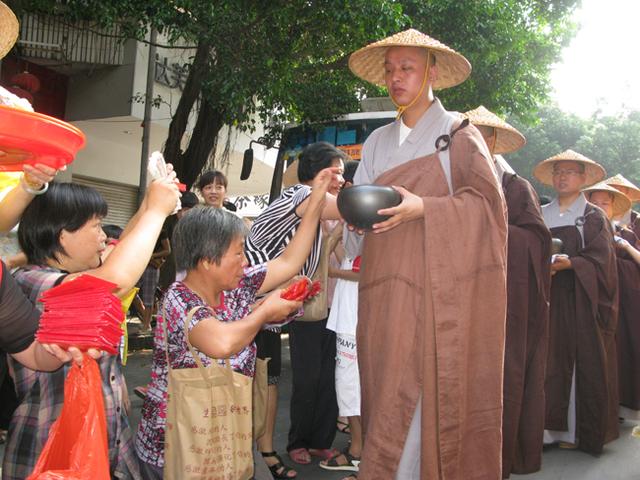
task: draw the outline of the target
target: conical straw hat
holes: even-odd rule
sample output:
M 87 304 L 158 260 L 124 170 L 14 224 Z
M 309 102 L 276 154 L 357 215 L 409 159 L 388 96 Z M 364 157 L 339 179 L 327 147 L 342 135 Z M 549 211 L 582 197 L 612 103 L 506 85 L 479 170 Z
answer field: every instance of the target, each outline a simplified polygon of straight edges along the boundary
M 613 217 L 619 217 L 628 211 L 631 207 L 632 202 L 625 194 L 614 188 L 604 181 L 596 184 L 583 190 L 587 195 L 588 199 L 590 193 L 598 191 L 604 191 L 613 195 Z
M 535 167 L 533 172 L 535 177 L 544 184 L 553 186 L 552 173 L 554 164 L 559 161 L 573 161 L 583 164 L 585 167 L 586 180 L 585 187 L 592 185 L 603 180 L 606 175 L 605 169 L 598 163 L 578 153 L 571 150 L 567 150 L 563 152 L 547 159 L 541 162 Z
M 471 65 L 465 57 L 442 43 L 414 29 L 409 29 L 373 43 L 353 53 L 349 58 L 349 67 L 356 76 L 376 85 L 385 86 L 384 69 L 385 54 L 388 48 L 396 46 L 420 47 L 428 49 L 435 57 L 439 76 L 432 86 L 433 89 L 442 89 L 455 86 L 463 82 L 469 75 L 471 71 Z
M 625 194 L 632 202 L 636 201 L 640 201 L 640 189 L 621 174 L 618 174 L 605 180 L 604 182 Z
M 283 187 L 287 188 L 300 183 L 298 176 L 298 170 L 299 160 L 296 158 L 285 170 L 283 174 Z
M 11 49 L 17 40 L 19 33 L 19 24 L 15 15 L 7 5 L 0 1 L 0 59 L 4 57 Z
M 477 126 L 483 126 L 495 128 L 496 133 L 496 141 L 493 154 L 504 154 L 511 153 L 520 149 L 526 144 L 526 139 L 519 131 L 490 111 L 483 106 L 478 107 L 463 114 L 464 117 L 468 118 L 471 123 Z

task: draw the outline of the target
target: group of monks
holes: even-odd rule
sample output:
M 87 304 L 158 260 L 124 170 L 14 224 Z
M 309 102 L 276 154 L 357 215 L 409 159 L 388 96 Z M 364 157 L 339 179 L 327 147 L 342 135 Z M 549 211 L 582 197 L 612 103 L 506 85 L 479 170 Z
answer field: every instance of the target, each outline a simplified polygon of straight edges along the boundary
M 411 480 L 415 479 L 494 480 L 541 469 L 543 443 L 599 454 L 606 443 L 618 436 L 620 405 L 626 408 L 623 417 L 640 411 L 640 330 L 635 317 L 640 311 L 639 216 L 631 210 L 631 200 L 640 200 L 640 190 L 620 175 L 605 180 L 605 169 L 597 163 L 569 149 L 540 163 L 534 170 L 536 178 L 556 191 L 558 197 L 543 207 L 530 182 L 515 173 L 502 156 L 526 145 L 522 134 L 483 107 L 461 114 L 446 111 L 432 91 L 461 84 L 471 73 L 471 64 L 458 52 L 417 30 L 407 30 L 366 46 L 350 55 L 349 67 L 359 78 L 387 88 L 399 111 L 396 121 L 373 132 L 365 143 L 354 183 L 391 185 L 403 195 L 400 205 L 378 212 L 389 217 L 363 236 L 348 231 L 345 244 L 348 256 L 362 255 L 356 340 L 362 392 L 362 420 L 364 444 L 358 473 L 348 478 Z
M 533 174 L 542 184 L 552 186 L 558 196 L 541 208 L 536 192 L 528 181 L 515 173 L 498 153 L 510 153 L 524 146 L 524 137 L 511 126 L 482 107 L 464 114 L 481 132 L 494 159 L 503 187 L 508 214 L 507 301 L 503 403 L 503 476 L 535 472 L 541 468 L 543 443 L 600 455 L 604 444 L 618 437 L 619 422 L 625 418 L 640 419 L 640 307 L 640 217 L 631 209 L 633 200 L 640 200 L 640 189 L 620 174 L 605 180 L 605 168 L 571 149 L 538 163 Z

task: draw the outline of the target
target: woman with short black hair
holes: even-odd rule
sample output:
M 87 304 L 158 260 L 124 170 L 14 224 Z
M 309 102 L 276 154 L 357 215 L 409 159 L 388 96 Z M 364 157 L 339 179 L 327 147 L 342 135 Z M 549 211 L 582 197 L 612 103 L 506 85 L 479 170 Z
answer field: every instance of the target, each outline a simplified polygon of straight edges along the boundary
M 32 303 L 42 307 L 37 301 L 43 292 L 82 274 L 89 274 L 117 284 L 116 294 L 123 296 L 133 287 L 148 262 L 164 220 L 175 208 L 179 193 L 173 172 L 164 179 L 153 182 L 149 187 L 142 205 L 121 236 L 120 241 L 103 263 L 102 258 L 106 237 L 101 227 L 102 218 L 107 214 L 107 205 L 99 193 L 91 188 L 67 183 L 51 184 L 47 192 L 33 200 L 22 216 L 18 234 L 21 245 L 30 263 L 15 273 L 16 280 Z M 4 480 L 23 479 L 29 476 L 48 438 L 50 428 L 61 411 L 64 398 L 64 385 L 69 366 L 50 373 L 34 371 L 13 362 L 16 389 L 20 403 L 11 421 L 10 433 L 6 446 L 2 472 Z M 137 460 L 133 452 L 132 437 L 127 416 L 128 401 L 119 356 L 104 356 L 97 361 L 101 371 L 103 395 L 107 422 L 110 473 L 113 478 L 140 479 Z
M 324 327 L 327 319 L 317 322 L 292 322 L 289 327 L 289 340 L 291 352 L 294 387 L 291 400 L 291 424 L 288 449 L 291 458 L 298 463 L 310 463 L 310 452 L 327 458 L 333 454 L 328 450 L 334 438 L 337 409 L 333 376 L 335 351 L 335 336 Z M 340 176 L 329 188 L 321 218 L 326 221 L 340 218 L 336 203 L 336 195 L 343 182 L 342 175 L 346 154 L 327 142 L 316 142 L 305 147 L 297 160 L 297 182 L 287 189 L 258 216 L 252 227 L 246 243 L 246 254 L 251 265 L 258 264 L 278 257 L 299 228 L 301 218 L 307 207 L 312 190 L 313 179 L 326 167 L 339 168 Z M 258 439 L 258 448 L 262 453 L 275 478 L 295 478 L 296 472 L 283 464 L 273 447 L 273 437 L 277 404 L 277 387 L 281 366 L 281 348 L 280 329 L 270 328 L 259 333 L 256 339 L 259 358 L 271 358 L 268 365 L 269 384 L 267 424 L 264 435 Z M 318 227 L 312 249 L 299 273 L 311 278 L 318 267 L 321 252 L 322 232 Z

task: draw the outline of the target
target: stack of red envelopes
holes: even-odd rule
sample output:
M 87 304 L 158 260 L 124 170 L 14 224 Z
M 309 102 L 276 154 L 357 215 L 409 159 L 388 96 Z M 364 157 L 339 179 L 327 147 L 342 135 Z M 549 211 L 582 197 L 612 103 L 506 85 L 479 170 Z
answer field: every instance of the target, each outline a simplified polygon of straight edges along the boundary
M 39 300 L 44 304 L 44 312 L 41 317 L 39 329 L 35 336 L 40 343 L 51 343 L 63 346 L 74 346 L 84 350 L 91 348 L 95 348 L 115 354 L 123 332 L 121 326 L 124 316 L 119 298 L 112 293 L 118 285 L 89 275 L 83 275 L 77 278 L 45 291 Z

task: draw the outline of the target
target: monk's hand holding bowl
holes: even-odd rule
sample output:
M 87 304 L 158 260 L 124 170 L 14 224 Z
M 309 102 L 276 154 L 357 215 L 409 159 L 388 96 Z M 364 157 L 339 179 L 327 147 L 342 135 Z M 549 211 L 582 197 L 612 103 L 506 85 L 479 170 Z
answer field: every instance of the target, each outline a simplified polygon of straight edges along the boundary
M 617 248 L 623 251 L 630 251 L 630 249 L 634 248 L 628 241 L 623 238 L 616 235 L 615 237 L 614 235 L 615 244 L 616 248 Z
M 401 194 L 402 200 L 400 204 L 394 207 L 379 210 L 377 214 L 382 215 L 391 217 L 383 222 L 373 225 L 373 233 L 382 233 L 390 230 L 406 222 L 422 218 L 424 214 L 424 208 L 423 199 L 402 187 L 393 186 L 394 189 Z
M 562 254 L 556 256 L 554 261 L 551 265 L 551 270 L 552 276 L 559 271 L 563 270 L 572 269 L 572 265 L 569 256 Z

